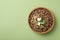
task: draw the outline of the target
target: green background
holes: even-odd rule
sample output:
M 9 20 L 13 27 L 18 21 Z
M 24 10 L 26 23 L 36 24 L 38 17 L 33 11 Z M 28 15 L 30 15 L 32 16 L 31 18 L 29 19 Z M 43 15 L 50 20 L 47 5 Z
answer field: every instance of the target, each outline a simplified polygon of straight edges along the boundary
M 60 40 L 60 0 L 0 0 L 0 40 Z M 55 17 L 56 20 L 55 25 L 53 30 L 47 34 L 41 35 L 34 32 L 32 32 L 32 30 L 30 28 L 28 24 L 28 17 L 30 12 L 35 8 L 37 8 L 38 7 L 44 7 L 49 9 L 54 13 Z

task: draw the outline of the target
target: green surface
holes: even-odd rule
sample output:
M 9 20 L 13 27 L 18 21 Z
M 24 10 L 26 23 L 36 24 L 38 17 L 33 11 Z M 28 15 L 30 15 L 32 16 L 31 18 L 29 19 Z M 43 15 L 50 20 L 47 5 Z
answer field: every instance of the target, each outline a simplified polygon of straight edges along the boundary
M 60 40 L 60 0 L 0 0 L 0 40 Z M 32 31 L 29 26 L 27 20 L 28 22 L 28 16 L 31 11 L 35 8 L 37 8 L 38 7 L 44 7 L 49 9 L 54 13 L 56 21 L 55 25 L 53 30 L 47 34 L 42 35 L 32 32 Z

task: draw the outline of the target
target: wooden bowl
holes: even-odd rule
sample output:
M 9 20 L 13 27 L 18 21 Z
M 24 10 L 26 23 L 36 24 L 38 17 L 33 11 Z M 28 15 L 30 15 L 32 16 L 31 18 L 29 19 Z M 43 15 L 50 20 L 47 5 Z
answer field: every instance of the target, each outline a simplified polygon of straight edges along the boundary
M 33 31 L 40 34 L 44 34 L 49 32 L 53 29 L 54 25 L 54 21 L 55 23 L 54 19 L 55 21 L 53 13 L 49 10 L 45 8 L 41 7 L 37 8 L 34 9 L 34 11 L 33 9 L 29 15 L 28 19 L 28 23 L 30 27 L 32 30 Z M 41 24 L 41 21 L 40 24 L 39 26 L 38 23 L 37 18 L 41 18 L 41 20 L 43 19 L 45 21 L 44 24 Z

